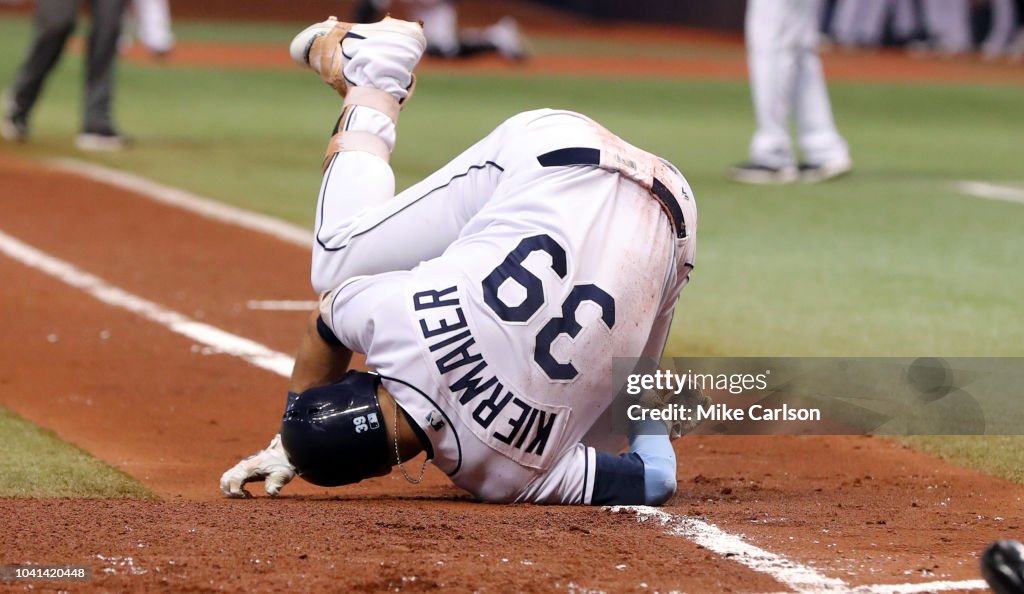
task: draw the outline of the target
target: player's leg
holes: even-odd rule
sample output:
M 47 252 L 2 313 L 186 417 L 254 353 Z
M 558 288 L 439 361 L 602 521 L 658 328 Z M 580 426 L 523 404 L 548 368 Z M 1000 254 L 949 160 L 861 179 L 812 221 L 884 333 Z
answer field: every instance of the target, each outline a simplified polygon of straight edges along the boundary
M 918 40 L 922 34 L 922 27 L 920 21 L 919 8 L 915 0 L 896 0 L 893 7 L 892 26 L 893 34 L 898 42 L 905 43 L 912 42 Z
M 327 166 L 318 198 L 313 251 L 312 282 L 318 292 L 334 288 L 352 277 L 413 268 L 421 262 L 437 257 L 456 239 L 467 222 L 493 194 L 504 172 L 499 155 L 522 125 L 514 117 L 429 176 L 395 196 L 393 174 L 387 162 L 370 154 L 356 151 L 338 153 Z
M 67 40 L 74 28 L 80 0 L 37 0 L 33 21 L 33 36 L 27 56 L 19 69 L 11 86 L 8 90 L 7 104 L 4 108 L 5 124 L 4 137 L 13 140 L 23 140 L 27 138 L 27 119 L 41 92 L 45 79 L 59 58 Z
M 803 12 L 800 18 L 793 19 L 797 61 L 795 81 L 795 116 L 800 146 L 803 152 L 804 162 L 801 166 L 801 176 L 804 181 L 819 182 L 847 173 L 853 168 L 847 143 L 840 135 L 835 124 L 823 70 L 817 47 L 819 34 L 816 25 L 816 9 L 813 0 L 800 0 L 803 5 Z
M 393 198 L 395 182 L 389 162 L 396 140 L 396 125 L 401 106 L 411 95 L 415 80 L 413 72 L 423 52 L 425 44 L 421 28 L 417 24 L 391 19 L 367 25 L 340 23 L 333 18 L 311 26 L 295 37 L 290 48 L 293 59 L 318 73 L 325 82 L 345 98 L 342 112 L 330 141 L 324 163 L 324 174 L 316 208 L 315 239 L 313 247 L 312 282 L 318 293 L 333 288 L 354 274 L 345 267 L 355 261 L 347 249 L 349 240 L 360 232 L 359 225 L 367 211 L 385 204 Z M 390 250 L 399 251 L 399 244 L 392 243 Z
M 860 25 L 858 35 L 859 45 L 870 48 L 876 48 L 881 44 L 893 0 L 861 0 L 864 5 L 865 13 Z
M 837 43 L 844 46 L 856 46 L 856 29 L 860 19 L 860 13 L 861 5 L 860 0 L 838 0 L 833 11 L 831 34 L 832 39 Z
M 111 114 L 111 105 L 113 92 L 115 63 L 126 4 L 126 0 L 93 0 L 91 4 L 92 14 L 91 28 L 86 51 L 86 80 L 83 134 L 76 139 L 77 147 L 88 150 L 118 150 L 124 148 L 126 140 L 116 131 Z
M 730 168 L 730 177 L 735 181 L 747 183 L 784 183 L 794 181 L 797 176 L 796 165 L 788 130 L 791 113 L 796 61 L 792 45 L 788 40 L 787 22 L 790 16 L 790 3 L 776 0 L 749 0 L 746 16 L 746 39 L 749 74 L 756 121 L 756 130 L 750 145 L 750 162 Z
M 852 170 L 852 161 L 847 143 L 839 133 L 835 123 L 820 58 L 814 50 L 808 50 L 803 53 L 800 65 L 796 113 L 796 118 L 800 143 L 805 161 L 801 166 L 801 178 L 808 182 L 820 182 L 845 174 Z
M 173 50 L 175 43 L 175 39 L 171 26 L 171 14 L 168 0 L 134 0 L 133 4 L 138 22 L 138 38 L 142 45 L 149 51 L 157 56 L 164 56 Z
M 660 505 L 666 502 L 674 495 L 677 484 L 676 476 L 677 472 L 676 458 L 665 423 L 658 421 L 647 420 L 634 422 L 629 439 L 629 453 L 637 455 L 642 460 L 644 469 L 644 505 Z
M 427 53 L 434 56 L 449 58 L 460 56 L 460 42 L 458 32 L 456 7 L 451 2 L 430 0 L 413 0 L 409 3 L 413 17 L 423 23 L 427 44 Z
M 923 0 L 924 17 L 927 28 L 936 50 L 945 55 L 957 55 L 970 49 L 971 41 L 969 5 L 967 0 Z
M 1016 6 L 1014 0 L 991 0 L 992 24 L 990 31 L 982 45 L 983 56 L 988 59 L 994 59 L 1004 54 L 1009 46 L 1017 27 L 1017 21 Z
M 384 21 L 380 24 L 353 26 L 352 31 L 365 38 L 355 42 L 343 37 L 345 48 L 344 60 L 337 66 L 319 44 L 308 48 L 309 30 L 330 29 L 326 22 L 307 29 L 293 41 L 293 58 L 311 65 L 334 87 L 346 92 L 346 104 L 329 147 L 317 203 L 311 279 L 317 293 L 334 288 L 353 277 L 397 270 L 407 270 L 442 253 L 458 236 L 465 223 L 490 198 L 503 171 L 497 156 L 521 127 L 521 118 L 513 118 L 423 181 L 394 197 L 395 181 L 388 159 L 395 144 L 399 101 L 405 102 L 413 79 L 412 72 L 424 47 L 422 36 L 411 35 L 403 21 Z M 366 89 L 385 92 L 391 96 L 392 107 L 364 105 Z

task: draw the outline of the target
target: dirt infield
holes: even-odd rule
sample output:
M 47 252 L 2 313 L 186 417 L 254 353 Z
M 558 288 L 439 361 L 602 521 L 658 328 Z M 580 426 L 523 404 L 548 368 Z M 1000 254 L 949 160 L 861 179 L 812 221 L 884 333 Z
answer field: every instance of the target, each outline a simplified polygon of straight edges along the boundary
M 700 520 L 689 532 L 670 534 L 657 522 L 602 509 L 486 505 L 472 501 L 432 468 L 423 484 L 411 487 L 397 474 L 330 491 L 296 481 L 279 500 L 221 500 L 216 483 L 222 470 L 266 443 L 280 418 L 286 380 L 70 286 L 40 264 L 28 265 L 0 253 L 0 312 L 5 326 L 0 349 L 0 403 L 127 472 L 158 493 L 159 501 L 0 500 L 4 529 L 0 563 L 82 563 L 94 569 L 90 583 L 34 583 L 35 588 L 80 591 L 276 591 L 845 592 L 964 590 L 977 584 L 977 553 L 991 540 L 1024 529 L 1024 487 L 951 466 L 888 441 L 868 438 L 690 437 L 677 441 L 680 489 L 664 510 L 676 521 Z M 126 294 L 288 354 L 295 348 L 305 313 L 248 309 L 248 300 L 309 300 L 309 251 L 259 233 L 217 222 L 0 152 L 0 237 L 9 237 L 108 284 Z M 425 72 L 447 72 L 741 80 L 747 75 L 737 38 L 652 27 L 613 27 L 573 20 L 573 35 L 585 40 L 704 41 L 728 50 L 715 57 L 542 56 L 523 66 L 483 58 L 464 63 L 426 62 Z M 894 54 L 833 55 L 826 59 L 830 80 L 1024 83 L 1024 69 L 962 61 L 921 61 Z M 294 68 L 285 52 L 277 46 L 182 43 L 168 67 Z M 175 1 L 179 16 L 230 18 L 238 8 L 236 0 Z M 553 35 L 548 12 L 540 8 L 519 14 L 528 31 Z M 332 3 L 311 0 L 286 13 L 248 13 L 250 17 L 299 19 Z M 479 3 L 468 22 L 490 22 L 503 3 Z M 753 554 L 728 552 L 739 542 L 758 547 Z M 20 583 L 0 585 L 3 591 L 27 589 Z
M 497 591 L 663 591 L 718 592 L 839 591 L 857 585 L 923 583 L 977 579 L 976 554 L 989 540 L 1024 527 L 1023 487 L 942 463 L 887 441 L 867 438 L 693 437 L 678 441 L 680 491 L 664 510 L 678 518 L 698 518 L 815 574 L 810 587 L 779 582 L 781 573 L 756 567 L 688 538 L 667 534 L 657 523 L 600 509 L 494 506 L 472 502 L 433 469 L 422 486 L 409 486 L 396 474 L 332 492 L 296 483 L 281 500 L 221 501 L 216 479 L 227 466 L 266 442 L 280 417 L 285 380 L 227 354 L 213 352 L 159 325 L 102 302 L 40 270 L 0 254 L 0 311 L 5 312 L 5 338 L 0 344 L 0 403 L 132 474 L 159 494 L 160 501 L 0 501 L 0 517 L 10 519 L 0 551 L 0 562 L 83 563 L 93 567 L 94 580 L 73 590 Z M 11 158 L 1 158 L 0 232 L 142 299 L 288 354 L 303 324 L 303 313 L 256 311 L 246 308 L 249 299 L 308 299 L 308 251 L 257 233 L 222 224 L 110 187 Z M 824 580 L 842 580 L 840 589 L 823 589 Z
M 651 56 L 567 55 L 541 54 L 524 63 L 510 63 L 494 56 L 486 56 L 457 61 L 426 58 L 419 72 L 461 75 L 552 76 L 569 75 L 611 78 L 651 78 L 683 80 L 746 80 L 747 70 L 742 48 L 736 40 L 702 40 L 706 35 L 695 38 L 703 43 L 722 44 L 733 50 L 713 57 L 679 55 L 658 57 Z M 835 82 L 972 83 L 1015 86 L 1024 86 L 1024 69 L 1018 65 L 982 62 L 973 58 L 945 59 L 915 59 L 901 52 L 888 51 L 873 53 L 831 53 L 825 55 L 824 60 L 829 80 Z M 280 46 L 265 44 L 222 44 L 191 42 L 180 43 L 165 65 L 171 67 L 197 68 L 294 69 L 294 63 Z M 674 35 L 663 33 L 664 42 L 695 42 L 694 34 L 676 31 Z M 126 59 L 143 64 L 152 59 L 137 45 L 129 51 Z M 572 33 L 576 39 L 598 40 L 603 34 L 591 28 L 585 28 Z M 620 39 L 644 35 L 643 28 L 623 28 L 615 33 Z

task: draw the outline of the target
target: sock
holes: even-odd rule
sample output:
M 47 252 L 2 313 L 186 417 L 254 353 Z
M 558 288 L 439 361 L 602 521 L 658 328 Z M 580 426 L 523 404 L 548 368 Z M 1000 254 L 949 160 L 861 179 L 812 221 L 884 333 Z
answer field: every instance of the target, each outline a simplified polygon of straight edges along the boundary
M 407 89 L 412 85 L 412 72 L 419 60 L 421 52 L 416 40 L 405 36 L 396 34 L 373 37 L 351 44 L 354 54 L 345 65 L 343 73 L 350 84 L 357 86 L 365 86 L 386 91 L 400 101 L 404 100 L 408 94 Z
M 388 147 L 388 151 L 393 151 L 396 143 L 396 127 L 394 122 L 385 114 L 375 109 L 360 105 L 350 108 L 343 121 L 339 122 L 339 131 L 355 131 L 371 133 L 382 139 Z
M 665 423 L 659 420 L 647 420 L 632 422 L 629 439 L 629 451 L 640 456 L 644 463 L 645 501 L 648 505 L 659 505 L 669 499 L 676 490 L 676 459 Z

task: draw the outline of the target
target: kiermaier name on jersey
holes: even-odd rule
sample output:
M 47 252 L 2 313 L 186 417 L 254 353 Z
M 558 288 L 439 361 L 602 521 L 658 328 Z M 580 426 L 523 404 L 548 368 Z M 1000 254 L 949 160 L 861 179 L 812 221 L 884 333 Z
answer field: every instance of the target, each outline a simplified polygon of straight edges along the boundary
M 556 451 L 549 446 L 549 442 L 558 442 L 568 417 L 565 407 L 544 405 L 509 389 L 509 383 L 496 374 L 495 368 L 485 359 L 469 326 L 461 304 L 457 285 L 434 291 L 420 291 L 413 296 L 413 309 L 417 315 L 421 333 L 436 368 L 452 397 L 456 412 L 488 446 L 516 461 L 531 467 L 542 468 Z

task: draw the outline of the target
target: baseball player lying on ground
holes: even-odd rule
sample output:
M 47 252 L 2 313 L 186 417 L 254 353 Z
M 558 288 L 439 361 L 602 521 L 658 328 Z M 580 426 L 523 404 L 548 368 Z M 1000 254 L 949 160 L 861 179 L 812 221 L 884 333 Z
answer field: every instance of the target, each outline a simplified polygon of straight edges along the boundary
M 262 480 L 272 496 L 297 474 L 313 484 L 335 487 L 386 474 L 396 465 L 414 482 L 402 463 L 422 452 L 456 484 L 484 501 L 566 504 L 663 504 L 676 490 L 676 462 L 668 433 L 684 429 L 654 420 L 632 427 L 625 455 L 626 436 L 612 434 L 609 407 L 617 390 L 612 381 L 612 357 L 661 357 L 678 297 L 693 268 L 697 226 L 695 203 L 685 178 L 668 162 L 631 146 L 580 114 L 546 109 L 517 114 L 437 172 L 396 196 L 389 160 L 396 138 L 395 124 L 414 87 L 413 70 L 426 47 L 420 25 L 388 18 L 375 24 L 352 25 L 331 19 L 307 28 L 292 41 L 292 55 L 346 98 L 326 156 L 316 215 L 311 277 L 322 304 L 311 316 L 296 359 L 281 430 L 268 447 L 226 471 L 219 484 L 226 497 L 246 497 L 245 483 Z M 353 351 L 365 354 L 372 373 L 347 371 Z

